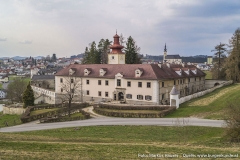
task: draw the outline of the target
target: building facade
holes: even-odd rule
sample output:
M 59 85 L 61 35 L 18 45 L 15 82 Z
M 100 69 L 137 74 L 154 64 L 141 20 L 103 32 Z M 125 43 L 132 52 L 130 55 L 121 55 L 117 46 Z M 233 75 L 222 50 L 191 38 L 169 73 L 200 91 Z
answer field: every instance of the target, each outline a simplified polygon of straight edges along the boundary
M 75 95 L 75 99 L 83 101 L 93 101 L 97 102 L 102 101 L 123 101 L 127 103 L 142 104 L 169 104 L 170 92 L 174 84 L 180 93 L 180 97 L 188 95 L 205 89 L 204 85 L 205 81 L 205 74 L 199 69 L 192 65 L 180 64 L 171 64 L 167 63 L 163 64 L 125 64 L 125 54 L 120 50 L 124 47 L 119 44 L 119 37 L 116 33 L 114 37 L 114 44 L 110 47 L 112 50 L 108 57 L 109 64 L 72 64 L 58 72 L 55 76 L 55 91 L 57 95 L 68 94 L 71 90 Z

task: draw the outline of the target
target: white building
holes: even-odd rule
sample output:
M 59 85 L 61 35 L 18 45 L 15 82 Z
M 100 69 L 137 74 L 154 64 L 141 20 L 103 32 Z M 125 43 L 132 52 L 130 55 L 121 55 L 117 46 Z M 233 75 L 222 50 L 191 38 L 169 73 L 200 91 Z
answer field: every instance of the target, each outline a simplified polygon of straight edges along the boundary
M 0 89 L 0 99 L 2 99 L 6 98 L 6 92 L 5 91 Z
M 55 76 L 55 90 L 56 94 L 66 94 L 66 88 L 63 88 L 63 84 L 67 83 L 67 81 L 71 81 L 73 84 L 75 80 L 79 83 L 79 87 L 75 93 L 77 93 L 75 99 L 86 101 L 92 100 L 97 101 L 105 100 L 110 101 L 126 101 L 127 103 L 142 104 L 169 104 L 170 96 L 170 92 L 174 84 L 179 92 L 180 97 L 188 95 L 205 89 L 204 85 L 205 81 L 205 73 L 204 73 L 193 65 L 179 64 L 125 64 L 125 54 L 120 50 L 124 47 L 119 44 L 119 37 L 116 33 L 114 37 L 114 43 L 111 47 L 112 51 L 108 56 L 109 64 L 74 64 L 70 65 L 58 72 Z M 68 90 L 73 88 L 70 87 Z

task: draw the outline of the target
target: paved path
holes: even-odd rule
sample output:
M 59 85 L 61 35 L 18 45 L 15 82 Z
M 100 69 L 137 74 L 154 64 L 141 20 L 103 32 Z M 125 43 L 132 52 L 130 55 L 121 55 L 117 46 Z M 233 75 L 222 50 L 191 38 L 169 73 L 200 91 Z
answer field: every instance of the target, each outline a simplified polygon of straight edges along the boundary
M 93 111 L 93 106 L 89 106 L 91 107 L 84 108 L 83 110 L 88 113 L 89 113 L 92 118 L 111 118 L 109 117 L 105 117 L 107 116 L 100 115 L 94 112 Z
M 29 123 L 11 127 L 0 128 L 0 132 L 15 132 L 32 131 L 39 130 L 52 129 L 70 127 L 90 126 L 113 125 L 145 125 L 166 126 L 177 126 L 178 122 L 182 123 L 184 119 L 170 118 L 93 118 L 91 119 L 65 122 L 47 123 L 43 123 L 39 124 L 35 123 Z M 225 121 L 221 120 L 212 120 L 193 118 L 184 118 L 185 124 L 191 126 L 200 126 L 219 127 L 223 127 Z

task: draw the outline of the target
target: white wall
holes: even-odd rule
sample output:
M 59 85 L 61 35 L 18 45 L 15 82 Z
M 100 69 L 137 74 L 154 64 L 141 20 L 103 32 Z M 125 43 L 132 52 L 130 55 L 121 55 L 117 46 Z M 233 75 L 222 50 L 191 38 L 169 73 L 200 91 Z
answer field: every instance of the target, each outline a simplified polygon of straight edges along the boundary
M 233 81 L 226 81 L 221 84 L 215 87 L 213 87 L 209 89 L 199 92 L 196 93 L 191 95 L 180 98 L 180 102 L 179 103 L 181 104 L 194 98 L 196 98 L 204 95 L 213 91 L 218 88 L 220 88 L 224 86 L 229 85 L 233 83 Z
M 220 84 L 228 81 L 222 80 L 205 80 L 205 85 L 206 89 L 208 89 L 214 87 L 214 84 L 219 83 Z

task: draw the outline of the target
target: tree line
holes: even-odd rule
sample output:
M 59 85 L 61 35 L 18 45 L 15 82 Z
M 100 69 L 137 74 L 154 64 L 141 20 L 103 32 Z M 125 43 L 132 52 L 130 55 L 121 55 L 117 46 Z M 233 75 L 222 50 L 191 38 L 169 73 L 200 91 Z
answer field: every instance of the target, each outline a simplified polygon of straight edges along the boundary
M 110 46 L 112 45 L 112 41 L 111 41 L 107 39 L 101 39 L 97 45 L 95 41 L 94 41 L 88 45 L 90 46 L 85 48 L 84 57 L 82 63 L 83 64 L 108 64 L 108 55 L 110 52 Z M 126 64 L 140 64 L 141 62 L 139 55 L 140 55 L 140 47 L 138 46 L 137 45 L 135 40 L 130 36 L 126 39 L 128 40 L 126 42 L 125 39 L 123 35 L 121 34 L 119 39 L 122 46 L 124 46 L 123 52 L 125 52 L 125 60 Z
M 230 38 L 229 43 L 229 44 L 220 43 L 219 45 L 216 45 L 214 50 L 212 50 L 214 53 L 214 57 L 217 61 L 214 62 L 214 66 L 212 71 L 213 75 L 213 79 L 220 79 L 233 80 L 234 83 L 236 83 L 240 82 L 240 28 L 239 28 L 237 29 L 236 29 L 232 37 Z

